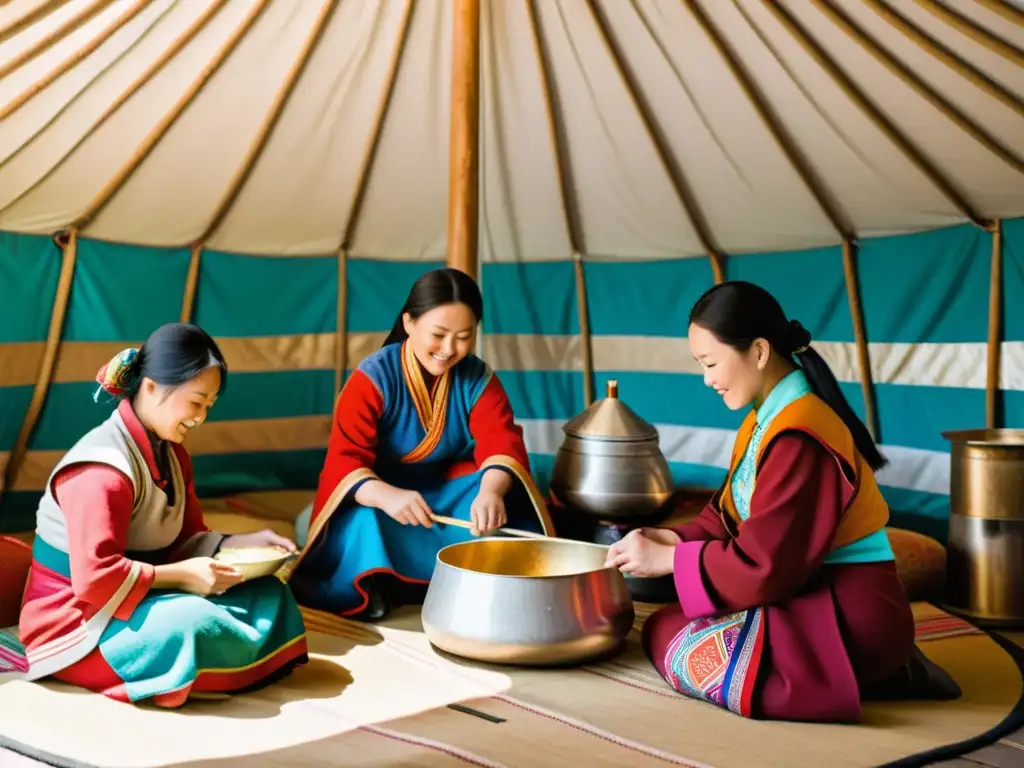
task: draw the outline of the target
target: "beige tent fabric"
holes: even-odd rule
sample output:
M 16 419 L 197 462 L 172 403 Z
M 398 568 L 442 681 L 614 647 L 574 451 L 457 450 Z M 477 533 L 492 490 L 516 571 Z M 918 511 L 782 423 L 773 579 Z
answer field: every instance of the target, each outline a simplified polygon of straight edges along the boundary
M 838 243 L 842 236 L 780 142 L 787 142 L 834 203 L 840 227 L 862 237 L 948 225 L 968 219 L 1024 216 L 1024 9 L 1008 0 L 779 0 L 544 0 L 492 0 L 481 5 L 481 258 L 487 261 L 566 259 L 572 255 L 565 205 L 576 204 L 584 257 L 658 258 L 704 254 L 696 220 L 705 220 L 712 246 L 728 253 L 793 249 Z M 84 236 L 164 247 L 200 243 L 214 249 L 267 255 L 330 254 L 343 245 L 356 257 L 442 260 L 446 247 L 452 3 L 441 0 L 371 2 L 322 0 L 68 0 L 11 0 L 0 13 L 0 230 L 43 233 L 82 223 Z M 549 111 L 564 141 L 560 158 L 548 124 Z M 558 167 L 566 174 L 573 201 L 563 200 Z M 686 206 L 677 189 L 688 189 L 695 202 Z
M 200 701 L 174 712 L 125 705 L 59 684 L 10 683 L 0 687 L 0 736 L 27 746 L 94 765 L 147 767 L 164 766 L 287 766 L 323 764 L 448 766 L 468 763 L 485 766 L 562 765 L 660 765 L 732 767 L 839 768 L 871 766 L 981 734 L 1005 719 L 1021 694 L 1021 677 L 1013 660 L 985 635 L 976 634 L 922 642 L 924 652 L 955 675 L 965 694 L 958 702 L 905 702 L 869 705 L 859 726 L 756 722 L 674 694 L 654 672 L 633 636 L 624 654 L 602 664 L 564 670 L 536 670 L 485 666 L 440 655 L 430 647 L 415 610 L 405 609 L 380 626 L 363 625 L 308 612 L 312 663 L 273 688 L 223 701 Z M 454 702 L 505 720 L 496 724 L 446 707 Z M 936 609 L 919 604 L 918 615 L 933 615 Z

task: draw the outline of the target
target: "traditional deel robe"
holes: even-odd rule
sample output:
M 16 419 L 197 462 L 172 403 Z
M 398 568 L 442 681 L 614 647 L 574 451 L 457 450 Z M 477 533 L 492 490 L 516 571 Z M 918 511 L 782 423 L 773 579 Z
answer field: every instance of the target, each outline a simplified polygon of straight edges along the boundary
M 467 529 L 437 523 L 431 528 L 400 524 L 380 510 L 359 505 L 354 498 L 360 485 L 372 478 L 403 489 L 419 491 L 433 513 L 469 521 L 471 507 L 485 471 L 508 471 L 515 480 L 504 498 L 509 526 L 551 534 L 554 530 L 545 503 L 531 477 L 521 428 L 514 423 L 513 412 L 499 380 L 482 360 L 470 354 L 429 385 L 409 343 L 390 344 L 363 360 L 345 385 L 335 408 L 335 420 L 303 550 L 294 564 L 290 581 L 301 604 L 349 617 L 365 610 L 370 600 L 363 579 L 384 572 L 406 582 L 427 584 L 441 547 L 473 538 Z M 300 543 L 304 532 L 296 530 Z
M 78 442 L 54 469 L 38 511 L 32 565 L 23 600 L 19 628 L 20 640 L 26 652 L 0 680 L 53 677 L 126 702 L 150 701 L 163 707 L 183 704 L 192 692 L 221 693 L 242 691 L 276 679 L 307 660 L 305 629 L 299 609 L 288 587 L 275 577 L 252 580 L 209 598 L 178 591 L 153 589 L 155 565 L 215 554 L 224 538 L 206 528 L 194 487 L 191 460 L 184 446 L 153 441 L 126 400 L 107 419 Z
M 675 529 L 682 539 L 675 549 L 674 580 L 679 601 L 650 616 L 643 631 L 644 648 L 661 675 L 680 693 L 716 704 L 744 716 L 771 719 L 849 722 L 859 720 L 862 689 L 885 679 L 908 661 L 914 647 L 914 619 L 884 529 L 889 513 L 872 471 L 856 449 L 849 431 L 835 412 L 812 392 L 801 369 L 782 379 L 756 411 L 752 410 L 738 431 L 729 477 L 722 489 L 693 522 Z

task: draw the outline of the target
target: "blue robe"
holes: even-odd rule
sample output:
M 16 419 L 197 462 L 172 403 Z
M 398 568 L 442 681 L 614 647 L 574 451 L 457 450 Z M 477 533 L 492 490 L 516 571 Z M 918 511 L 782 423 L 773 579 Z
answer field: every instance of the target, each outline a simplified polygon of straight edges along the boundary
M 473 538 L 469 530 L 436 522 L 432 528 L 400 524 L 380 510 L 358 504 L 354 497 L 362 483 L 375 478 L 395 487 L 418 491 L 435 514 L 468 521 L 486 471 L 508 471 L 515 480 L 505 498 L 508 526 L 551 534 L 553 527 L 544 502 L 531 477 L 521 430 L 514 422 L 504 391 L 487 364 L 471 354 L 428 386 L 408 343 L 389 345 L 362 361 L 346 384 L 337 403 L 331 440 L 315 504 L 297 523 L 296 538 L 304 552 L 291 569 L 290 581 L 301 604 L 343 615 L 358 615 L 368 604 L 364 578 L 382 572 L 405 582 L 424 584 L 430 580 L 440 548 Z

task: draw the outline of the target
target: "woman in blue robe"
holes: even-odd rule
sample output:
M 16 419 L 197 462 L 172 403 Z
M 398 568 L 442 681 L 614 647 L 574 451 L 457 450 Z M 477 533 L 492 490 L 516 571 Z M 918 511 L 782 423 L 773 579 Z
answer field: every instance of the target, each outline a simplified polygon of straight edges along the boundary
M 503 387 L 487 364 L 471 353 L 484 309 L 479 287 L 467 274 L 447 267 L 429 272 L 417 279 L 383 347 L 360 363 L 339 394 L 327 455 L 313 506 L 297 520 L 296 537 L 303 548 L 289 575 L 294 592 L 301 604 L 347 617 L 380 620 L 399 604 L 421 601 L 441 547 L 491 533 L 506 524 L 551 535 L 554 529 L 543 499 L 531 477 L 525 444 Z M 434 514 L 471 522 L 472 529 L 434 522 Z

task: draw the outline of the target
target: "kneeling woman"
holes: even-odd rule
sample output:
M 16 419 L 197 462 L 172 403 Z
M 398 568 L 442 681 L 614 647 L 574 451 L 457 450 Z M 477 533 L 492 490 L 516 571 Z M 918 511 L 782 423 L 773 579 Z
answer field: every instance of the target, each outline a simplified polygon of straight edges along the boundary
M 641 577 L 673 574 L 679 602 L 651 615 L 643 629 L 644 648 L 660 673 L 678 691 L 753 718 L 822 721 L 856 721 L 862 698 L 956 698 L 960 691 L 954 682 L 916 650 L 914 621 L 885 529 L 889 513 L 873 473 L 885 464 L 868 432 L 849 407 L 826 363 L 810 346 L 810 335 L 799 323 L 787 320 L 775 298 L 751 283 L 735 282 L 716 285 L 697 302 L 690 315 L 689 343 L 706 379 L 732 410 L 754 405 L 738 431 L 728 481 L 693 522 L 675 529 L 636 530 L 610 548 L 607 564 Z
M 34 680 L 49 676 L 127 702 L 147 702 L 166 707 L 181 706 L 192 693 L 228 693 L 251 689 L 281 677 L 307 659 L 305 628 L 291 591 L 275 577 L 240 584 L 239 571 L 212 558 L 221 547 L 274 546 L 295 550 L 294 544 L 271 531 L 224 537 L 206 527 L 193 484 L 193 467 L 182 441 L 203 422 L 225 384 L 227 368 L 215 342 L 196 325 L 170 324 L 157 329 L 138 351 L 123 351 L 99 372 L 102 390 L 123 399 L 108 419 L 88 433 L 61 459 L 50 478 L 38 511 L 32 563 L 18 628 L 28 656 L 19 676 Z
M 523 529 L 553 533 L 545 505 L 532 481 L 521 428 L 515 424 L 510 404 L 498 379 L 483 361 L 470 353 L 483 310 L 479 288 L 468 275 L 452 268 L 427 272 L 416 281 L 382 349 L 363 360 L 339 394 L 327 457 L 313 506 L 299 517 L 295 536 L 304 549 L 290 580 L 300 603 L 342 615 L 378 620 L 398 604 L 419 601 L 441 547 L 494 531 L 508 521 Z M 433 521 L 433 515 L 452 516 L 472 525 L 472 530 Z

